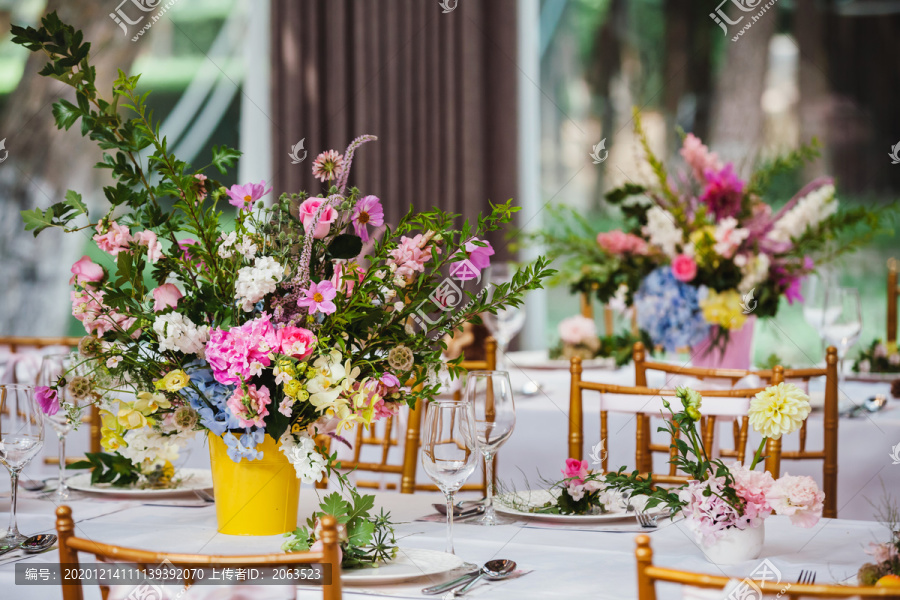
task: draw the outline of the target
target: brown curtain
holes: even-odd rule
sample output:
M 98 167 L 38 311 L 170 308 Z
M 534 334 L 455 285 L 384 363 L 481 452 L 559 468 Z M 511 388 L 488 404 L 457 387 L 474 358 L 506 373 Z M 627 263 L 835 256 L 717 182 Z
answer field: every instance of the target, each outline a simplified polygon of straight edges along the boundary
M 272 69 L 274 186 L 277 193 L 321 189 L 321 184 L 311 176 L 311 164 L 317 152 L 331 148 L 341 151 L 351 139 L 362 134 L 374 134 L 380 139 L 363 147 L 353 162 L 350 184 L 382 198 L 388 223 L 394 223 L 412 206 L 419 210 L 435 206 L 470 218 L 486 208 L 488 200 L 501 201 L 517 196 L 517 131 L 516 0 L 460 0 L 452 12 L 444 13 L 437 0 L 272 0 Z M 310 155 L 300 165 L 292 165 L 287 152 L 303 137 Z

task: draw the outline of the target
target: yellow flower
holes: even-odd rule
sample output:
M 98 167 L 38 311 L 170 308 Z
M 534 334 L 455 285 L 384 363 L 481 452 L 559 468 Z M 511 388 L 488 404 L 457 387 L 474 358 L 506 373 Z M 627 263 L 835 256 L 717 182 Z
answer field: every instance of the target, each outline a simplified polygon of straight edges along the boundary
M 686 414 L 694 421 L 699 421 L 702 415 L 699 410 L 702 402 L 702 397 L 700 393 L 687 387 L 681 386 L 676 389 L 676 396 L 682 403 Z
M 172 371 L 167 374 L 160 380 L 155 383 L 156 389 L 160 390 L 164 389 L 170 392 L 176 392 L 189 384 L 189 376 L 181 369 Z
M 134 409 L 133 405 L 128 403 L 121 403 L 117 416 L 118 424 L 127 429 L 139 429 L 145 427 L 150 423 L 145 415 L 139 411 Z
M 161 408 L 166 409 L 171 408 L 171 404 L 167 398 L 163 395 L 149 392 L 141 392 L 137 394 L 137 399 L 133 404 L 133 408 L 145 416 L 149 416 Z
M 108 451 L 114 451 L 126 444 L 125 443 L 122 433 L 126 430 L 118 424 L 117 417 L 108 411 L 100 409 L 101 424 L 101 444 L 104 449 Z
M 895 340 L 894 342 L 888 342 L 886 345 L 886 349 L 888 356 L 895 354 L 898 352 L 898 344 Z
M 747 317 L 743 312 L 741 295 L 734 289 L 718 292 L 710 289 L 707 298 L 699 302 L 703 313 L 704 318 L 708 323 L 732 330 L 743 328 Z
M 288 359 L 280 359 L 276 362 L 274 371 L 276 375 L 280 373 L 284 373 L 292 377 L 297 377 L 297 370 L 292 361 Z
M 760 392 L 751 401 L 748 415 L 751 426 L 758 432 L 764 436 L 773 439 L 779 439 L 783 435 L 792 433 L 801 427 L 811 410 L 808 396 L 794 384 L 788 383 L 780 383 L 776 386 L 771 386 Z
M 301 390 L 301 384 L 297 379 L 293 379 L 283 384 L 283 390 L 286 395 L 292 397 L 297 397 L 297 395 Z

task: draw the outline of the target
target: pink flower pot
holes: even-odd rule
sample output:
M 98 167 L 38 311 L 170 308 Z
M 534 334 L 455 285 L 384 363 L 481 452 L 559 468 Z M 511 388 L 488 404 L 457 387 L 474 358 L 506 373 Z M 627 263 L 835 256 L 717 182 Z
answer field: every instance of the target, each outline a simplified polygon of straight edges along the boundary
M 749 369 L 751 362 L 754 329 L 756 317 L 750 315 L 741 330 L 732 330 L 724 349 L 711 347 L 712 335 L 692 349 L 692 363 L 694 367 L 712 368 Z

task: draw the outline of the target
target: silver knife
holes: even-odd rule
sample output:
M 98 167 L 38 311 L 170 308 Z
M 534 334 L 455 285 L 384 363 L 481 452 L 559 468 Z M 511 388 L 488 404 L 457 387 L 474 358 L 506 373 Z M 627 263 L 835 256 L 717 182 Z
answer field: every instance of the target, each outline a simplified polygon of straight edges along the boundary
M 480 569 L 465 574 L 459 578 L 440 584 L 422 589 L 420 593 L 427 595 L 436 595 L 448 591 L 453 588 L 466 584 L 477 576 L 481 572 Z

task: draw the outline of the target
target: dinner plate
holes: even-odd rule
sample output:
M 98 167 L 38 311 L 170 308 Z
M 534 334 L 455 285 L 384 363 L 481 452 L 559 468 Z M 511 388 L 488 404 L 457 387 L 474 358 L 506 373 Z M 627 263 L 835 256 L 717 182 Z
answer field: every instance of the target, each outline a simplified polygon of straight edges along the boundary
M 553 499 L 554 495 L 549 490 L 530 490 L 507 493 L 494 498 L 495 511 L 518 519 L 539 521 L 558 522 L 597 523 L 635 518 L 635 514 L 617 506 L 612 507 L 608 513 L 593 515 L 569 515 L 538 513 L 526 512 L 510 506 L 511 497 L 516 496 L 520 502 L 524 501 L 530 504 L 542 504 Z M 646 512 L 652 515 L 661 514 L 666 508 L 658 506 Z M 634 497 L 631 505 L 640 507 L 644 497 Z
M 91 493 L 138 497 L 151 497 L 198 490 L 207 490 L 213 488 L 211 471 L 207 469 L 189 468 L 176 469 L 175 478 L 180 480 L 176 487 L 160 488 L 149 488 L 145 489 L 126 487 L 118 487 L 103 483 L 91 484 L 91 473 L 80 473 L 65 480 L 68 487 L 75 490 Z
M 397 583 L 449 572 L 460 567 L 464 564 L 462 559 L 455 555 L 439 551 L 400 547 L 396 559 L 377 567 L 342 570 L 341 575 L 341 583 L 345 585 L 364 585 Z
M 524 351 L 508 352 L 506 355 L 508 362 L 515 367 L 533 369 L 559 370 L 560 369 L 568 370 L 571 362 L 567 359 L 549 359 L 549 350 Z M 613 370 L 616 368 L 615 359 L 611 357 L 598 358 L 582 360 L 582 367 L 586 369 L 602 369 Z

